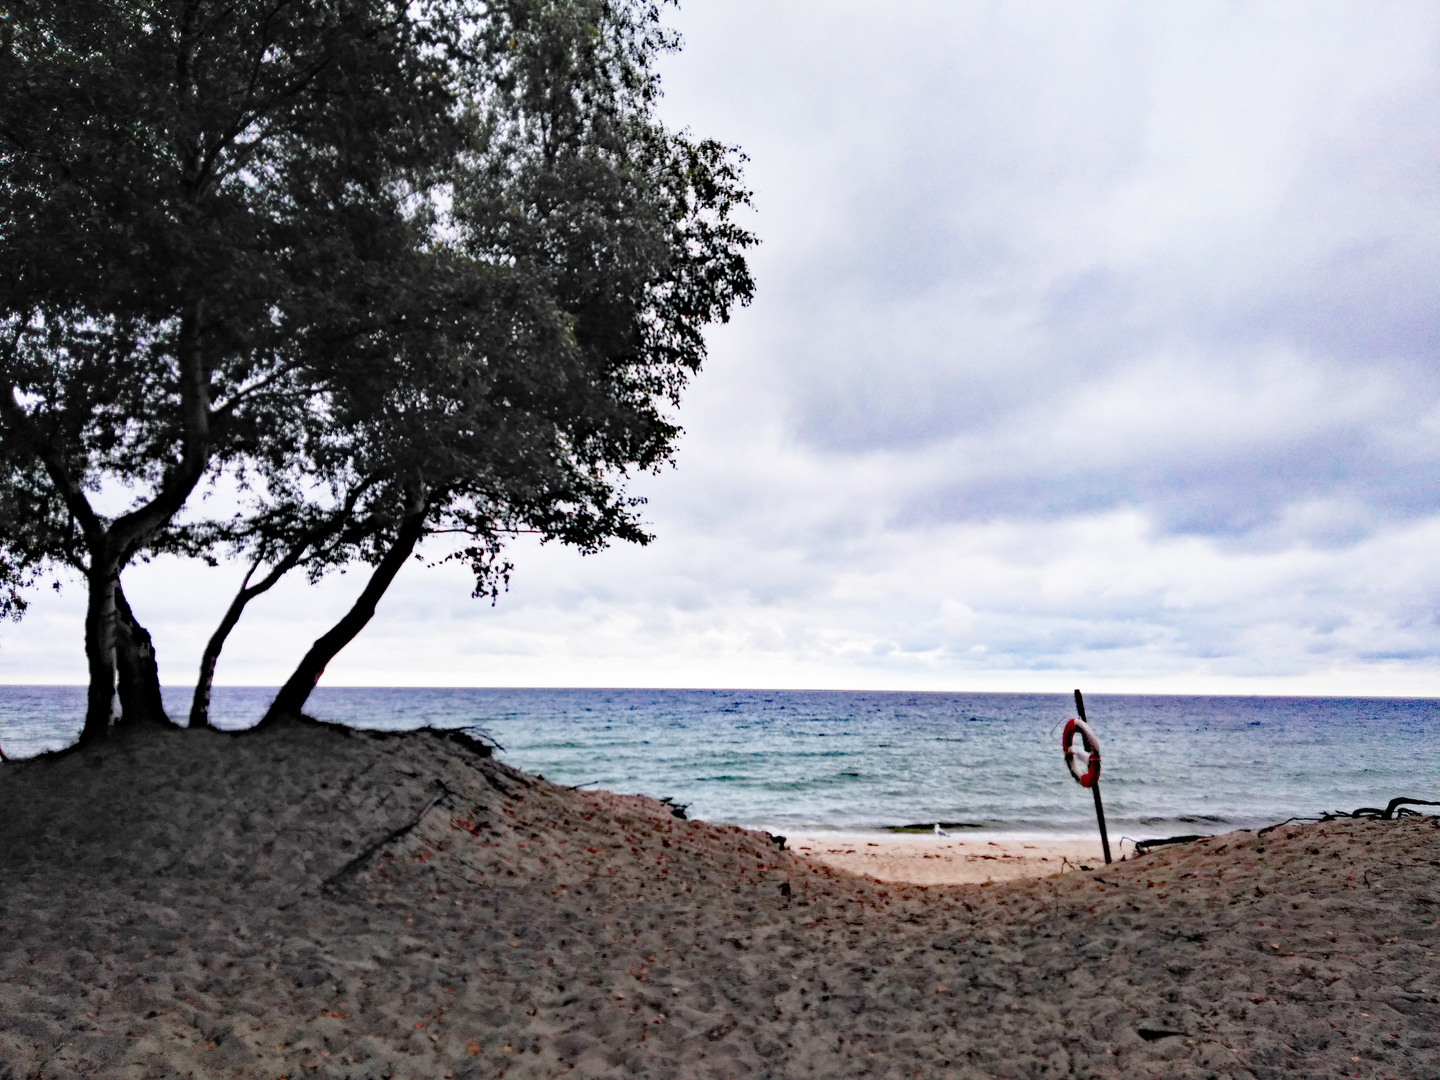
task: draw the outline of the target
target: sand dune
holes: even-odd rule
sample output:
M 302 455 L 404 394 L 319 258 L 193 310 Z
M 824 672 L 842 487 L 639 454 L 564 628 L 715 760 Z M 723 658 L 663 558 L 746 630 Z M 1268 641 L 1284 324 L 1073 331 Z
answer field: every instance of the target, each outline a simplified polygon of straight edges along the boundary
M 300 723 L 248 736 L 141 730 L 58 760 L 0 766 L 0 1077 L 1011 1077 L 1440 1077 L 1440 829 L 1435 818 L 1325 824 L 1229 835 L 1099 870 L 988 884 L 929 886 L 871 881 L 774 845 L 761 833 L 680 820 L 654 799 L 563 789 L 511 769 L 439 734 L 366 735 Z

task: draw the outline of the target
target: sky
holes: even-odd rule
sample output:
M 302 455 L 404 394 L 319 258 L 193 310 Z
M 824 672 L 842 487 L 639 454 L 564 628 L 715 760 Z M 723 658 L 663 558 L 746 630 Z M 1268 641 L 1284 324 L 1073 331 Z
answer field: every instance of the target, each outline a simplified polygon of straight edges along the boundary
M 736 687 L 1440 696 L 1440 6 L 1416 3 L 872 3 L 691 0 L 669 18 L 687 45 L 663 63 L 665 121 L 743 148 L 754 199 L 756 301 L 710 335 L 710 356 L 677 414 L 686 431 L 673 469 L 635 480 L 655 542 L 590 556 L 517 542 L 511 588 L 492 608 L 454 568 L 407 565 L 368 628 L 326 672 L 327 685 Z M 354 571 L 313 587 L 292 581 L 253 604 L 220 660 L 219 683 L 275 686 L 362 587 Z M 165 683 L 185 685 L 243 570 L 161 561 L 126 571 L 127 595 L 156 640 Z M 82 589 L 39 594 L 25 622 L 0 626 L 0 683 L 83 682 Z

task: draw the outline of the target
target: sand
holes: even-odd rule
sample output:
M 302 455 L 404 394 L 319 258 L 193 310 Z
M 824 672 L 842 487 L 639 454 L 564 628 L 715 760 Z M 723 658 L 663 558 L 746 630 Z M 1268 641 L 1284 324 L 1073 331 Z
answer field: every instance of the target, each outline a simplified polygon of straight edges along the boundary
M 764 834 L 677 819 L 655 799 L 558 788 L 433 733 L 377 737 L 300 723 L 244 736 L 142 729 L 58 760 L 0 765 L 0 1077 L 980 1077 L 1440 1077 L 1440 822 L 1433 818 L 1288 826 L 1264 834 L 1236 833 L 1099 869 L 987 884 L 930 886 L 868 880 L 771 843 Z
M 813 832 L 788 837 L 790 847 L 812 859 L 841 870 L 882 881 L 934 885 L 976 884 L 1040 877 L 1080 868 L 1090 869 L 1105 864 L 1101 840 L 1062 840 L 998 836 L 993 839 L 987 833 L 952 833 L 948 836 Z M 1118 841 L 1111 857 L 1122 857 Z M 1124 845 L 1125 854 L 1133 853 L 1133 842 Z

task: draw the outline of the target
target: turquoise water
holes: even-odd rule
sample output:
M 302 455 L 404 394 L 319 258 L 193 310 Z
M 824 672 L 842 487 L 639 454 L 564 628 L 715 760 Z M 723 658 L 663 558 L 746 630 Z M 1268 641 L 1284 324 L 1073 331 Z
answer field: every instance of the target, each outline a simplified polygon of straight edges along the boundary
M 1089 836 L 1095 827 L 1092 795 L 1071 780 L 1058 747 L 1063 720 L 1075 712 L 1071 695 L 715 690 L 376 689 L 321 687 L 307 705 L 312 715 L 364 728 L 475 727 L 502 746 L 501 759 L 554 781 L 672 797 L 705 820 L 769 827 L 859 829 L 931 821 L 969 822 L 993 831 Z M 1385 802 L 1398 795 L 1440 800 L 1440 701 L 1433 699 L 1347 699 L 1096 695 L 1085 700 L 1103 751 L 1102 791 L 1112 836 L 1209 832 Z M 76 738 L 83 711 L 82 687 L 0 687 L 0 747 L 14 757 L 64 745 Z M 259 688 L 218 688 L 214 713 L 220 726 L 243 727 L 256 721 L 275 691 Z M 188 690 L 167 691 L 167 706 L 177 718 L 188 710 Z

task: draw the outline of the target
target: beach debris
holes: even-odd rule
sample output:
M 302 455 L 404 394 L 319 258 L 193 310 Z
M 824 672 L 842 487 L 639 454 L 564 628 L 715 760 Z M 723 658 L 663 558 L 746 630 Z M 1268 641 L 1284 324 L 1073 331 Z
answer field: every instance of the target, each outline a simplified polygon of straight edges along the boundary
M 1135 855 L 1143 855 L 1153 848 L 1167 845 L 1189 843 L 1210 838 L 1206 835 L 1194 834 L 1138 841 L 1135 842 Z
M 1351 812 L 1337 811 L 1326 813 L 1316 817 L 1295 816 L 1254 831 L 1258 837 L 1295 822 L 1306 823 L 1320 823 L 1346 819 L 1396 820 L 1408 816 L 1424 816 L 1419 812 L 1407 808 L 1412 805 L 1440 806 L 1440 801 L 1424 800 L 1407 797 L 1398 797 L 1390 800 L 1385 808 L 1371 807 L 1360 807 Z M 1212 838 L 1205 835 L 1186 835 L 1174 837 L 1135 842 L 1135 855 L 1141 855 L 1151 848 L 1172 844 L 1187 843 Z M 1251 830 L 1239 830 L 1246 833 Z
M 325 879 L 321 885 L 322 890 L 327 890 L 335 887 L 345 878 L 359 869 L 382 848 L 412 831 L 435 806 L 455 794 L 442 780 L 436 779 L 435 784 L 441 788 L 441 793 L 435 797 L 411 820 L 389 831 Z
M 791 894 L 791 887 L 789 882 L 784 882 L 779 887 L 780 896 L 788 898 Z
M 1421 816 L 1419 812 L 1406 808 L 1410 805 L 1419 805 L 1440 806 L 1440 801 L 1423 800 L 1406 797 L 1398 797 L 1391 800 L 1383 810 L 1375 807 L 1361 807 L 1349 813 L 1338 811 L 1322 816 L 1320 820 L 1327 821 L 1343 818 L 1370 818 L 1389 821 L 1406 816 Z
M 1062 748 L 1069 771 L 1080 786 L 1088 788 L 1092 791 L 1105 861 L 1108 866 L 1112 861 L 1099 785 L 1101 766 L 1101 756 L 1098 740 L 1088 725 L 1081 689 L 1076 688 L 1074 694 L 1078 718 L 1068 718 L 1062 737 Z M 1077 732 L 1081 735 L 1083 748 L 1088 756 L 1087 770 L 1082 776 L 1077 766 L 1078 754 L 1072 750 L 1073 739 Z
M 673 797 L 666 796 L 659 799 L 660 802 L 670 808 L 673 817 L 683 820 L 688 820 L 686 811 L 691 804 L 689 803 L 680 804 L 674 802 Z
M 769 841 L 776 844 L 780 851 L 784 851 L 786 847 L 787 838 L 782 835 L 772 834 L 766 831 L 766 835 Z
M 1318 822 L 1324 820 L 1322 817 L 1302 817 L 1296 816 L 1263 828 L 1257 830 L 1257 835 L 1261 835 L 1289 824 L 1293 822 Z
M 1189 1037 L 1187 1032 L 1165 1029 L 1138 1028 L 1136 1033 L 1147 1042 L 1151 1042 L 1170 1037 Z
M 505 748 L 498 742 L 490 732 L 481 726 L 472 724 L 465 727 L 446 731 L 442 729 L 434 729 L 449 741 L 484 758 L 491 757 L 496 749 L 504 752 Z

